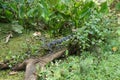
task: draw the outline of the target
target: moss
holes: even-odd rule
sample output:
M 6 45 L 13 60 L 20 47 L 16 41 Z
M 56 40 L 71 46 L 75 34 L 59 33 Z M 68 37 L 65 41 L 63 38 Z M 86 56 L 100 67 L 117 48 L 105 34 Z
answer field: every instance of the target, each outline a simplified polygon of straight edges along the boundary
M 30 47 L 33 51 L 33 53 L 35 49 L 36 51 L 36 48 L 39 48 L 37 47 L 41 45 L 37 45 L 40 43 L 40 41 L 37 41 L 33 38 L 32 37 L 33 31 L 29 31 L 29 33 L 26 33 L 25 31 L 21 34 L 13 33 L 13 37 L 11 38 L 10 39 L 8 43 L 6 45 L 5 40 L 5 39 L 8 34 L 7 32 L 11 31 L 10 26 L 10 24 L 0 24 L 0 30 L 3 30 L 2 31 L 2 32 L 0 31 L 0 62 L 4 61 L 6 59 L 11 59 L 13 57 L 17 57 L 17 59 L 15 59 L 15 61 L 16 63 L 18 59 L 19 61 L 19 56 L 23 57 L 28 48 L 27 44 L 30 44 L 28 45 L 32 47 Z M 0 70 L 0 80 L 14 80 L 12 79 L 17 80 L 23 80 L 24 76 L 24 72 L 18 72 L 18 74 L 14 75 L 9 75 L 10 70 L 7 70 L 3 71 L 5 70 Z M 29 41 L 30 42 L 27 42 L 27 38 Z
M 9 75 L 10 70 L 5 70 L 7 71 L 0 71 L 0 80 L 14 80 L 12 79 L 17 80 L 23 80 L 24 76 L 24 72 L 18 72 L 18 74 L 13 75 Z

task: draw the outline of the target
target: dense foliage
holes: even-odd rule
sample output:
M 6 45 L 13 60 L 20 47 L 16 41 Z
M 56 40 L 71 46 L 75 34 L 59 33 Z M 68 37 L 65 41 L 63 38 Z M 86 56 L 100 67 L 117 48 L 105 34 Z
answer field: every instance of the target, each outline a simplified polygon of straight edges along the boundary
M 120 52 L 119 48 L 120 44 L 119 38 L 120 34 L 120 29 L 118 25 L 120 24 L 119 15 L 115 15 L 120 13 L 119 12 L 120 8 L 120 3 L 116 0 L 108 0 L 104 2 L 99 3 L 95 3 L 97 2 L 93 0 L 0 0 L 0 23 L 10 24 L 9 28 L 7 28 L 7 31 L 3 31 L 5 27 L 3 28 L 0 27 L 0 31 L 2 31 L 6 33 L 13 32 L 18 33 L 22 33 L 27 30 L 38 31 L 49 36 L 50 40 L 49 41 L 56 37 L 69 35 L 69 34 L 73 33 L 73 39 L 70 40 L 68 46 L 75 45 L 77 44 L 77 48 L 79 49 L 77 53 L 82 55 L 81 56 L 81 57 L 76 56 L 78 57 L 73 56 L 68 58 L 62 62 L 58 61 L 55 61 L 55 64 L 51 64 L 47 66 L 46 70 L 38 72 L 39 78 L 40 80 L 44 79 L 51 80 L 55 80 L 59 79 L 66 80 L 66 79 L 70 80 L 77 79 L 75 80 L 84 79 L 119 79 L 116 75 L 120 74 L 119 70 L 117 68 L 116 64 L 119 64 L 119 57 L 117 57 L 118 62 L 114 61 L 112 61 L 117 63 L 111 63 L 112 59 L 118 54 L 113 55 L 112 56 L 111 54 Z M 39 40 L 37 44 L 37 40 L 33 37 L 30 37 L 31 39 L 25 42 L 20 42 L 23 44 L 21 44 L 23 51 L 20 52 L 20 55 L 16 54 L 17 55 L 12 55 L 13 53 L 9 50 L 7 55 L 4 59 L 12 59 L 12 62 L 8 64 L 11 68 L 15 63 L 22 62 L 25 58 L 29 58 L 31 55 L 35 55 L 36 51 L 39 49 L 40 45 L 45 43 Z M 30 50 L 31 52 L 30 54 L 26 53 L 25 55 L 26 50 Z M 66 55 L 70 52 L 66 51 Z M 116 70 L 116 73 L 112 72 Z M 111 55 L 109 57 L 106 55 Z M 108 61 L 107 63 L 104 61 Z M 115 65 L 116 68 L 114 68 Z M 110 67 L 105 67 L 108 66 Z
M 31 28 L 36 28 L 38 30 L 45 29 L 49 29 L 50 31 L 50 33 L 55 33 L 56 36 L 59 33 L 70 32 L 72 28 L 78 28 L 82 26 L 85 21 L 89 20 L 89 16 L 94 13 L 93 12 L 95 9 L 97 12 L 101 12 L 105 13 L 108 12 L 107 2 L 102 3 L 100 6 L 97 6 L 92 0 L 88 1 L 88 0 L 83 1 L 83 0 L 78 1 L 74 0 L 58 0 L 54 1 L 50 0 L 49 1 L 45 0 L 17 0 L 3 1 L 1 0 L 0 5 L 0 21 L 5 22 L 10 22 L 15 24 L 19 24 L 23 26 L 24 26 L 24 28 L 30 27 Z
M 109 21 L 108 23 L 103 20 L 103 15 L 107 14 L 109 10 L 108 3 L 106 2 L 100 3 L 102 4 L 98 6 L 96 3 L 91 0 L 87 0 L 83 1 L 83 0 L 78 1 L 74 0 L 59 0 L 55 1 L 49 0 L 50 1 L 44 0 L 11 0 L 9 1 L 1 1 L 1 7 L 0 11 L 2 12 L 0 18 L 0 20 L 5 19 L 5 21 L 10 22 L 11 22 L 15 25 L 16 23 L 18 26 L 13 26 L 11 27 L 15 32 L 22 33 L 23 27 L 21 27 L 24 26 L 24 28 L 28 28 L 26 27 L 33 28 L 39 30 L 41 30 L 48 29 L 51 35 L 55 36 L 61 34 L 68 34 L 73 31 L 71 30 L 74 29 L 79 29 L 77 32 L 77 38 L 81 40 L 79 42 L 83 49 L 85 49 L 85 46 L 91 46 L 89 45 L 94 44 L 97 42 L 101 42 L 106 36 L 106 31 L 110 31 L 107 28 L 108 25 L 103 25 L 105 24 L 109 24 Z M 18 25 L 22 25 L 22 26 L 20 26 Z M 103 22 L 104 24 L 102 24 Z M 78 38 L 79 37 L 81 38 Z

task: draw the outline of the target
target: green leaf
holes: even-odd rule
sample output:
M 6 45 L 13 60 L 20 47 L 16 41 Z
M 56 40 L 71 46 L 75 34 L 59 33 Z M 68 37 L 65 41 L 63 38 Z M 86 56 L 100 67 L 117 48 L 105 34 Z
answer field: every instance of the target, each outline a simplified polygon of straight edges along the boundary
M 26 0 L 14 0 L 18 3 L 22 3 Z
M 117 33 L 120 37 L 120 30 L 118 28 Z
M 120 2 L 116 4 L 115 8 L 116 10 L 120 10 Z
M 66 50 L 65 55 L 68 56 L 69 52 L 70 51 Z
M 36 8 L 34 8 L 30 9 L 27 13 L 28 18 L 29 17 L 32 17 L 34 13 L 35 9 Z
M 19 8 L 19 18 L 23 18 L 25 14 L 25 8 L 24 4 L 21 4 Z
M 35 1 L 33 0 L 27 0 L 28 3 L 33 3 Z
M 12 12 L 8 11 L 10 10 L 5 10 L 5 12 L 6 18 L 11 19 L 13 17 Z
M 21 25 L 15 24 L 16 25 L 12 25 L 12 30 L 18 33 L 22 33 L 23 28 L 24 29 Z
M 101 7 L 100 12 L 104 13 L 108 13 L 109 12 L 109 8 L 108 7 L 107 2 L 105 2 L 101 4 Z

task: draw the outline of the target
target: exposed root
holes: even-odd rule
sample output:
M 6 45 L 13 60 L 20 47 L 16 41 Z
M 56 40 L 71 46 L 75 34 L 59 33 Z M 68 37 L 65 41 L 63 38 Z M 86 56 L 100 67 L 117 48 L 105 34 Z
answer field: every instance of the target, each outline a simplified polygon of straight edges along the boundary
M 66 49 L 67 48 L 64 49 L 59 51 L 55 53 L 48 54 L 44 56 L 37 59 L 30 59 L 23 61 L 24 62 L 17 65 L 12 69 L 15 71 L 17 71 L 26 69 L 25 74 L 25 80 L 37 80 L 36 66 L 37 65 L 39 65 L 40 69 L 43 69 L 47 63 L 48 63 L 57 58 L 61 57 L 64 53 Z
M 2 63 L 1 61 L 0 66 L 0 70 L 8 69 L 9 67 L 6 63 Z

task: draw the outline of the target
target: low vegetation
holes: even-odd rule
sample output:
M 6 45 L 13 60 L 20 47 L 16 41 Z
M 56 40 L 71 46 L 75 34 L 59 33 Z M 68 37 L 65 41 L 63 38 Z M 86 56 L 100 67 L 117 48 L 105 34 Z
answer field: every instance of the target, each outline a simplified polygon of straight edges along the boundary
M 119 14 L 120 8 L 120 2 L 117 0 L 107 0 L 102 2 L 102 0 L 98 1 L 90 0 L 54 0 L 56 1 L 48 0 L 50 1 L 44 0 L 11 0 L 7 1 L 1 0 L 0 3 L 0 56 L 0 69 L 1 67 L 1 62 L 7 62 L 8 68 L 12 69 L 18 64 L 28 59 L 28 60 L 32 58 L 36 59 L 44 55 L 47 55 L 47 51 L 43 50 L 45 44 L 68 35 L 72 35 L 72 39 L 70 39 L 66 44 L 66 40 L 61 44 L 68 49 L 65 52 L 64 58 L 57 59 L 52 62 L 48 63 L 44 69 L 40 69 L 36 65 L 37 72 L 34 74 L 38 76 L 38 80 L 85 80 L 89 79 L 94 80 L 94 79 L 111 80 L 118 80 L 120 77 L 120 70 L 119 72 L 120 61 L 119 56 L 120 50 L 119 45 L 120 47 L 120 12 Z M 24 72 L 15 73 L 10 70 L 1 70 L 0 76 L 0 80 L 12 80 L 13 78 L 16 80 L 20 80 L 24 79 Z M 53 52 L 58 51 L 57 49 L 52 49 Z M 60 45 L 55 45 L 55 48 L 58 46 Z

